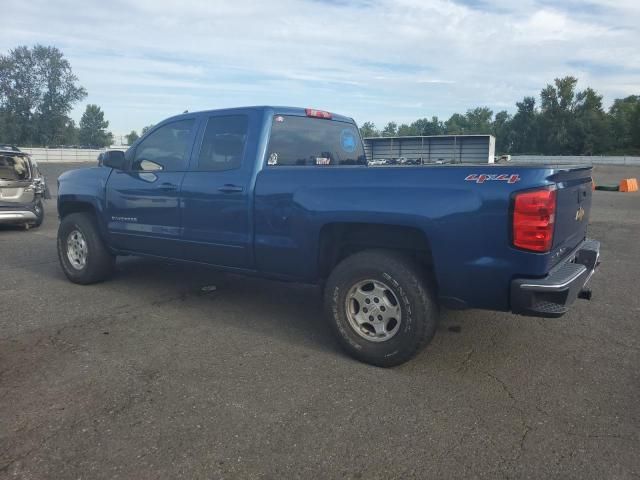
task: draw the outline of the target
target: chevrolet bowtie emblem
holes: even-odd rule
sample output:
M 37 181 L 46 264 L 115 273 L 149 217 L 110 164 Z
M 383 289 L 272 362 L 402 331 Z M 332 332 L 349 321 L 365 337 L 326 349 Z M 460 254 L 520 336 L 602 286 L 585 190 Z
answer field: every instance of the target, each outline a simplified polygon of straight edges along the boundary
M 576 221 L 582 221 L 585 214 L 585 212 L 583 208 L 581 207 L 580 206 L 576 213 L 575 218 Z

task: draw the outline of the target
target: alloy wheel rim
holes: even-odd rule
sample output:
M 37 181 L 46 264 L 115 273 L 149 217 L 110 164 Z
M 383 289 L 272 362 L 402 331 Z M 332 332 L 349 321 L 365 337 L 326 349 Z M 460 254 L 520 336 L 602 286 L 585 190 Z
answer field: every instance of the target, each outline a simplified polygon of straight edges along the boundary
M 345 301 L 346 315 L 351 328 L 361 337 L 372 342 L 382 342 L 390 340 L 398 333 L 402 322 L 402 313 L 398 295 L 385 283 L 378 280 L 366 279 L 355 283 L 348 292 Z
M 73 230 L 67 237 L 67 257 L 72 267 L 77 270 L 81 270 L 86 266 L 88 251 L 87 243 L 81 232 L 77 230 Z

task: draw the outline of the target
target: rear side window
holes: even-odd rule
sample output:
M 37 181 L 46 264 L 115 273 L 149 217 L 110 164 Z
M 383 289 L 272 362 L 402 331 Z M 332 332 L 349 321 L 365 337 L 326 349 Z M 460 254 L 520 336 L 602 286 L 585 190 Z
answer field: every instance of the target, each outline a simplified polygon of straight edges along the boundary
M 195 119 L 186 119 L 163 125 L 153 132 L 137 146 L 132 164 L 132 170 L 137 171 L 180 171 L 185 169 L 187 162 L 187 157 L 190 145 L 191 135 Z
M 247 139 L 248 119 L 247 115 L 214 116 L 209 118 L 198 157 L 197 169 L 203 171 L 215 171 L 228 170 L 240 168 Z
M 348 165 L 366 165 L 366 158 L 357 128 L 353 124 L 336 121 L 305 117 L 275 115 L 273 121 L 267 159 L 268 166 L 325 166 Z

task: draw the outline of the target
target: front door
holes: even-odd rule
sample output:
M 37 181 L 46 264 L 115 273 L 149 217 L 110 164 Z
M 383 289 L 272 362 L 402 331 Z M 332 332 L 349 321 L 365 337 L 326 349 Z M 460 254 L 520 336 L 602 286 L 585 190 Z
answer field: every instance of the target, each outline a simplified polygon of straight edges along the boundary
M 255 157 L 255 149 L 248 148 L 258 142 L 250 139 L 258 133 L 250 126 L 257 125 L 257 120 L 253 118 L 254 112 L 245 110 L 246 113 L 217 114 L 205 117 L 206 127 L 196 143 L 200 145 L 194 153 L 190 169 L 185 175 L 182 186 L 183 210 L 182 219 L 184 230 L 184 258 L 215 265 L 242 268 L 251 268 L 251 248 L 252 242 L 250 224 L 250 181 L 253 168 L 251 159 Z
M 189 159 L 195 134 L 195 118 L 185 118 L 160 125 L 146 136 L 137 146 L 133 152 L 128 152 L 129 161 L 126 171 L 113 171 L 109 178 L 106 191 L 108 229 L 112 243 L 116 248 L 133 252 L 168 257 L 180 257 L 181 216 L 180 189 Z

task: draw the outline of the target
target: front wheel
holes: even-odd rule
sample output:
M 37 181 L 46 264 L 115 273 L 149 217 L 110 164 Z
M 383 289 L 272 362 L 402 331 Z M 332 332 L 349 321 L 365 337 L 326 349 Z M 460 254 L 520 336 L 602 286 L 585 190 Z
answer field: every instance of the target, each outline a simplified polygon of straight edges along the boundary
M 95 218 L 90 213 L 75 213 L 65 216 L 61 221 L 58 231 L 57 245 L 59 261 L 66 276 L 72 282 L 80 284 L 90 284 L 105 280 L 112 272 L 115 265 L 115 258 L 107 249 L 100 236 Z
M 332 272 L 325 287 L 325 306 L 330 324 L 340 343 L 350 355 L 361 361 L 378 366 L 387 367 L 396 366 L 409 360 L 432 339 L 438 323 L 438 308 L 432 288 L 417 264 L 408 257 L 400 253 L 382 250 L 369 250 L 354 254 L 341 262 Z

